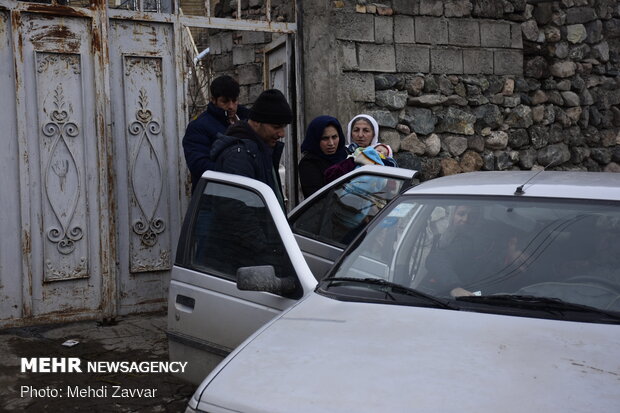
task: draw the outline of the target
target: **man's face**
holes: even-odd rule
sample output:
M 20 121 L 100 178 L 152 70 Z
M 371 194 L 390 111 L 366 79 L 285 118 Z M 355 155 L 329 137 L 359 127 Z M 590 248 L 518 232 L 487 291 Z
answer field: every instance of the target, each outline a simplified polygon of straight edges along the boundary
M 221 96 L 219 97 L 211 99 L 212 103 L 218 107 L 226 111 L 229 119 L 236 119 L 236 115 L 238 104 L 238 98 L 230 98 Z
M 285 136 L 285 129 L 286 125 L 282 124 L 280 125 L 264 123 L 257 123 L 254 129 L 261 139 L 270 147 L 275 147 L 278 140 Z
M 470 208 L 466 206 L 458 206 L 455 211 L 453 217 L 453 224 L 457 227 L 461 227 L 467 224 L 469 220 L 470 216 Z

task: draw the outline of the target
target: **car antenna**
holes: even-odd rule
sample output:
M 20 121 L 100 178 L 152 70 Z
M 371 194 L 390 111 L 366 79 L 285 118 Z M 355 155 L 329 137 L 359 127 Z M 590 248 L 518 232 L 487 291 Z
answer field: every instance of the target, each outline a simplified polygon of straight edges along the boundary
M 523 184 L 517 187 L 514 193 L 516 195 L 522 195 L 526 193 L 523 189 L 525 185 L 533 179 L 539 174 L 544 171 L 554 163 L 554 161 L 552 161 L 544 167 L 539 171 L 531 177 Z

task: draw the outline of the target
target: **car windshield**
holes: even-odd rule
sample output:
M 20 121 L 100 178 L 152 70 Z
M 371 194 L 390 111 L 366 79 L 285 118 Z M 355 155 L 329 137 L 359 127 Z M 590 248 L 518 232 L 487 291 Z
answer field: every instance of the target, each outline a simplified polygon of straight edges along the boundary
M 541 308 L 557 310 L 559 304 L 573 304 L 572 311 L 580 311 L 584 308 L 607 313 L 620 318 L 620 205 L 616 202 L 602 202 L 559 199 L 535 199 L 495 197 L 436 197 L 408 195 L 395 202 L 374 222 L 320 287 L 323 291 L 355 299 L 369 298 L 368 294 L 358 293 L 366 286 L 371 290 L 389 291 L 391 303 L 400 301 L 385 285 L 397 285 L 416 292 L 459 309 L 470 309 L 509 308 L 511 312 Z M 378 283 L 370 279 L 381 279 L 390 283 Z M 350 279 L 367 280 L 348 283 Z

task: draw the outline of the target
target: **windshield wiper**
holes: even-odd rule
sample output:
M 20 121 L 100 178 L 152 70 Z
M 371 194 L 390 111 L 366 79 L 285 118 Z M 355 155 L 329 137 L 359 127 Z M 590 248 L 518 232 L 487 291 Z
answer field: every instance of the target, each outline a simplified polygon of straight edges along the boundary
M 601 322 L 620 323 L 620 314 L 586 305 L 569 302 L 557 298 L 543 297 L 539 297 L 527 295 L 496 294 L 498 295 L 474 296 L 462 296 L 454 298 L 458 301 L 477 303 L 481 303 L 490 305 L 543 311 L 564 316 L 568 312 L 604 316 L 604 318 L 595 320 Z
M 395 283 L 379 278 L 366 278 L 344 277 L 332 277 L 323 279 L 322 284 L 336 282 L 350 282 L 362 284 L 375 285 L 389 288 L 391 292 L 423 299 L 424 300 L 432 303 L 442 308 L 455 310 L 459 310 L 459 307 L 448 302 L 434 297 L 414 289 L 403 286 L 400 284 Z

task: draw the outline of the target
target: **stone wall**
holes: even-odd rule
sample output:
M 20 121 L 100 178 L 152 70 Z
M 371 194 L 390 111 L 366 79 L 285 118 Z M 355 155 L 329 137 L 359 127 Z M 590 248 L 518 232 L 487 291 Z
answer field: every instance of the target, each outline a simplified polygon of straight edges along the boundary
M 304 59 L 306 123 L 319 114 L 333 114 L 345 125 L 357 113 L 369 113 L 377 119 L 381 127 L 381 139 L 393 147 L 400 166 L 421 170 L 422 180 L 465 171 L 482 170 L 538 169 L 545 166 L 559 170 L 620 171 L 620 3 L 616 0 L 564 0 L 558 1 L 492 0 L 393 0 L 377 4 L 359 0 L 338 0 L 314 5 L 304 2 Z
M 244 105 L 251 105 L 263 90 L 263 83 L 264 47 L 282 34 L 258 31 L 209 29 L 200 31 L 194 39 L 199 50 L 203 50 L 209 47 L 210 51 L 207 61 L 208 71 L 213 78 L 226 74 L 234 77 L 240 84 L 240 91 L 239 102 Z M 295 22 L 295 3 L 287 0 L 271 0 L 270 19 L 276 22 Z M 241 0 L 240 5 L 240 19 L 266 20 L 265 0 Z M 213 16 L 220 18 L 238 18 L 237 0 L 223 0 L 217 2 L 213 1 Z
M 252 103 L 263 90 L 263 47 L 272 40 L 273 34 L 264 32 L 244 31 L 229 31 L 219 30 L 210 35 L 211 65 L 214 78 L 224 74 L 232 76 L 239 82 L 240 86 L 239 102 L 244 105 Z

